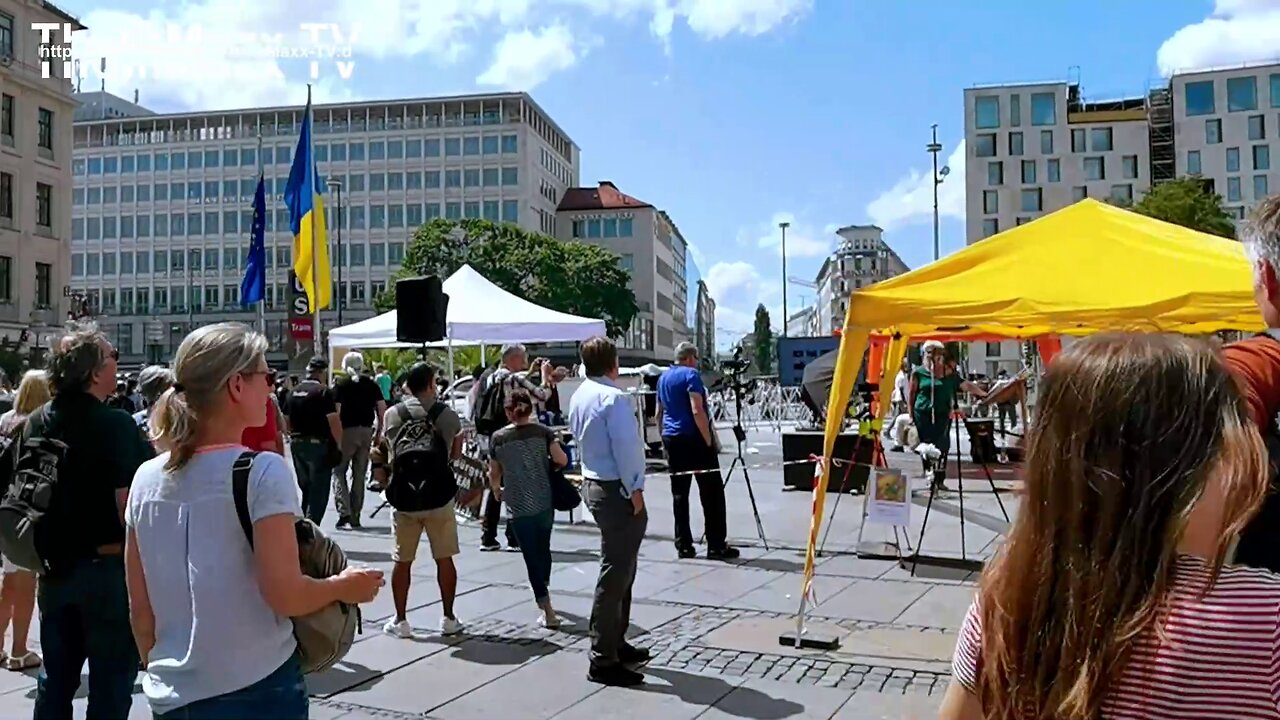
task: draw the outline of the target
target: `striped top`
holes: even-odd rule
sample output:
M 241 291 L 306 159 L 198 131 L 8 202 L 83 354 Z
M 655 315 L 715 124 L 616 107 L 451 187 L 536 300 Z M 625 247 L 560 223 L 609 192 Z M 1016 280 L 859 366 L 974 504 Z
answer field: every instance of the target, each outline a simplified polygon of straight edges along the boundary
M 1209 565 L 1199 558 L 1179 555 L 1162 625 L 1163 641 L 1152 627 L 1137 638 L 1129 660 L 1103 702 L 1104 719 L 1158 719 L 1257 718 L 1280 719 L 1280 576 L 1265 571 L 1242 567 L 1224 567 L 1216 584 L 1201 597 L 1209 577 Z M 981 628 L 976 599 L 965 619 L 953 658 L 953 675 L 961 685 L 973 693 L 981 660 Z
M 523 517 L 552 511 L 553 503 L 549 472 L 550 464 L 549 449 L 556 436 L 550 429 L 536 422 L 521 425 L 508 425 L 493 434 L 491 451 L 492 457 L 502 466 L 503 499 L 513 517 Z

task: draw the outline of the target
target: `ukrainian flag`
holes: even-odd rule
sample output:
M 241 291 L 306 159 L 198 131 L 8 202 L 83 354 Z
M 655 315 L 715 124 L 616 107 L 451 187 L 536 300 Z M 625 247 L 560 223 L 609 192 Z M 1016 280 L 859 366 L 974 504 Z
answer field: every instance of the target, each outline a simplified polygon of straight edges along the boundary
M 301 131 L 285 193 L 285 199 L 290 215 L 290 224 L 293 235 L 293 267 L 298 280 L 307 294 L 310 312 L 329 307 L 332 293 L 330 264 L 322 193 L 323 185 L 316 168 L 312 151 L 311 92 L 308 85 L 308 97 Z M 313 260 L 313 251 L 318 253 Z

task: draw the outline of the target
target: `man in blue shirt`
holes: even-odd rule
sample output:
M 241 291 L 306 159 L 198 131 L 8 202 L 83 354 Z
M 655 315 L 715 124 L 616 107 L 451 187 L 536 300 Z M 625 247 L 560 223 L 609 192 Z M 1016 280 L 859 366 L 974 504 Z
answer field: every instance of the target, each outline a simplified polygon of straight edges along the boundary
M 572 396 L 568 421 L 580 455 L 587 504 L 601 533 L 601 566 L 590 619 L 591 655 L 588 679 L 605 685 L 632 686 L 642 684 L 645 676 L 633 669 L 649 661 L 650 651 L 629 645 L 626 640 L 638 554 L 649 519 L 644 504 L 645 454 L 636 414 L 630 396 L 617 385 L 618 361 L 616 346 L 605 337 L 594 337 L 582 343 L 581 352 L 586 379 Z
M 708 413 L 707 392 L 698 369 L 698 353 L 693 343 L 683 342 L 676 349 L 675 365 L 665 371 L 659 380 L 657 390 L 662 423 L 662 439 L 666 451 L 672 487 L 676 549 L 680 558 L 696 557 L 690 526 L 689 511 L 689 496 L 692 482 L 696 479 L 704 515 L 708 559 L 730 560 L 739 557 L 738 550 L 727 545 L 726 501 L 714 440 L 714 430 Z M 707 471 L 693 474 L 689 471 Z

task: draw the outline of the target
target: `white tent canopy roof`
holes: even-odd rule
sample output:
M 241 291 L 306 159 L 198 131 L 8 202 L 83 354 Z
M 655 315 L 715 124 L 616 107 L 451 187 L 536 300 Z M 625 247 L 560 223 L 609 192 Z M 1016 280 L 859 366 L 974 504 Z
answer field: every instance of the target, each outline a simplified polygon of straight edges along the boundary
M 446 337 L 456 346 L 489 343 L 520 342 L 524 343 L 581 341 L 605 333 L 605 323 L 601 320 L 581 317 L 548 309 L 501 289 L 468 265 L 463 265 L 443 283 L 443 292 L 449 296 Z M 396 311 L 390 312 L 333 330 L 329 334 L 330 348 L 418 347 L 417 345 L 398 342 L 396 336 Z M 430 344 L 440 348 L 448 343 L 442 342 Z

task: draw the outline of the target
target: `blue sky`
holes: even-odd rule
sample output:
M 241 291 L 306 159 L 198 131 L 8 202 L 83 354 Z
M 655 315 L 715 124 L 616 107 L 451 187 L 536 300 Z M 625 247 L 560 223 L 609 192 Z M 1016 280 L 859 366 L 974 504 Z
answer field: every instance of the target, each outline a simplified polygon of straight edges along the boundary
M 930 123 L 940 124 L 940 140 L 957 171 L 943 187 L 943 253 L 963 245 L 962 168 L 962 90 L 971 84 L 1079 78 L 1089 99 L 1140 94 L 1169 70 L 1280 57 L 1280 0 L 1075 0 L 1071 2 L 871 0 L 337 0 L 321 3 L 202 0 L 180 3 L 68 0 L 62 3 L 91 27 L 76 51 L 96 66 L 98 55 L 109 56 L 107 89 L 125 96 L 138 86 L 143 104 L 161 111 L 301 103 L 309 70 L 306 60 L 243 60 L 224 73 L 229 46 L 253 44 L 255 37 L 228 39 L 231 33 L 281 35 L 283 46 L 315 46 L 299 22 L 334 23 L 345 38 L 337 43 L 323 30 L 321 45 L 352 46 L 348 79 L 327 59 L 317 77 L 317 100 L 388 98 L 500 89 L 527 89 L 581 147 L 583 185 L 604 179 L 668 211 L 697 252 L 697 263 L 720 304 L 721 344 L 751 329 L 751 311 L 759 301 L 772 308 L 779 324 L 782 284 L 776 222 L 789 219 L 788 274 L 812 279 L 840 225 L 875 222 L 886 228 L 885 238 L 913 268 L 932 259 L 927 143 Z M 792 285 L 788 303 L 792 312 L 813 299 L 813 291 Z M 181 41 L 162 40 L 166 28 L 186 35 Z

